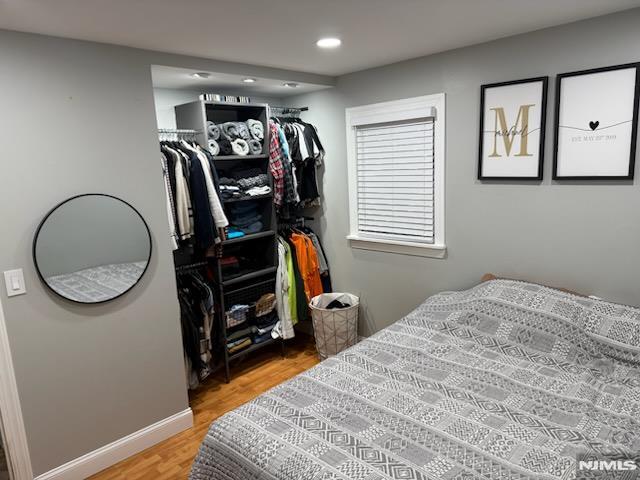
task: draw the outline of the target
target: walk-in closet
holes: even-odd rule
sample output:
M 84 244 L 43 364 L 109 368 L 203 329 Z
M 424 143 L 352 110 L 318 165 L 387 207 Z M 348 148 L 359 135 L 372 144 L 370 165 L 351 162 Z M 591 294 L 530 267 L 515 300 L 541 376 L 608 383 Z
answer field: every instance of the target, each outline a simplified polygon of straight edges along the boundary
M 173 249 L 188 386 L 193 390 L 207 387 L 207 381 L 221 370 L 227 383 L 233 376 L 233 367 L 260 351 L 268 351 L 276 358 L 284 358 L 288 341 L 299 335 L 313 335 L 308 304 L 313 296 L 331 291 L 329 261 L 311 225 L 322 214 L 319 184 L 325 153 L 320 133 L 314 125 L 304 121 L 305 106 L 287 106 L 284 98 L 257 96 L 237 85 L 231 94 L 212 81 L 198 90 L 155 88 L 161 163 L 165 186 L 170 241 Z M 153 76 L 166 81 L 167 71 L 155 66 L 164 74 Z

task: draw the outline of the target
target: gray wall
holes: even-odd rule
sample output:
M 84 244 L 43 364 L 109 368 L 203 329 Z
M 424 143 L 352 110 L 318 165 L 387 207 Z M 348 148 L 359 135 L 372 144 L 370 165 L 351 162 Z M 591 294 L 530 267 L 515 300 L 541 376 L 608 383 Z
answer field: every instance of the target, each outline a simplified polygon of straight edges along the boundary
M 481 183 L 476 180 L 478 147 L 479 94 L 480 84 L 561 73 L 640 60 L 640 9 L 617 14 L 347 75 L 339 78 L 335 89 L 289 99 L 290 105 L 307 105 L 311 108 L 304 118 L 316 123 L 327 150 L 321 230 L 331 265 L 335 288 L 361 294 L 365 307 L 362 333 L 368 334 L 393 322 L 411 310 L 427 297 L 442 290 L 467 288 L 477 283 L 483 273 L 489 272 L 561 286 L 631 304 L 640 304 L 638 273 L 640 265 L 640 189 L 638 181 L 623 183 L 551 182 L 553 106 L 555 99 L 553 77 L 550 85 L 544 175 L 543 183 Z M 348 232 L 348 210 L 345 138 L 345 107 L 435 93 L 447 94 L 446 209 L 446 239 L 448 258 L 442 260 L 350 249 L 345 237 Z
M 0 203 L 4 207 L 0 240 L 0 271 L 23 267 L 28 294 L 9 298 L 1 287 L 0 296 L 5 314 L 34 473 L 38 475 L 180 411 L 188 407 L 176 291 L 158 151 L 150 66 L 154 64 L 246 75 L 322 84 L 334 82 L 330 77 L 279 70 L 0 30 L 0 132 L 2 151 L 2 171 L 0 175 Z M 36 227 L 48 210 L 69 196 L 89 192 L 104 192 L 123 198 L 139 210 L 150 226 L 155 251 L 148 270 L 134 290 L 113 302 L 92 306 L 73 305 L 49 293 L 38 281 L 31 257 L 31 243 Z
M 49 215 L 39 232 L 35 252 L 39 268 L 43 277 L 69 273 L 94 266 L 146 261 L 149 255 L 150 244 L 147 229 L 140 217 L 134 210 L 119 200 L 104 196 L 82 196 L 64 204 Z

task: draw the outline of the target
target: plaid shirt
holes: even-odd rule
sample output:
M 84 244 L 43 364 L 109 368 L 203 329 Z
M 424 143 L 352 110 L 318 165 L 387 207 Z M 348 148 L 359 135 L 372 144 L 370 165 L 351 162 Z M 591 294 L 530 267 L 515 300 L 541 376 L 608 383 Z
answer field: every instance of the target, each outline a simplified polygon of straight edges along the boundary
M 274 204 L 280 207 L 283 203 L 284 193 L 284 173 L 282 152 L 279 140 L 278 130 L 275 122 L 271 121 L 269 122 L 270 130 L 270 143 L 269 148 L 270 158 L 269 165 L 271 174 L 273 178 L 274 190 Z

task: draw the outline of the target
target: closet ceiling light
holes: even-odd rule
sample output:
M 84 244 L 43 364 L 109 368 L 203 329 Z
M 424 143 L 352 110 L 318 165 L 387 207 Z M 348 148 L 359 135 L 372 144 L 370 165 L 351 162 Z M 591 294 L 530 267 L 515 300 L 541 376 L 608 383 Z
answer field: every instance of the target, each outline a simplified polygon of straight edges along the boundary
M 289 88 L 297 88 L 299 86 L 298 83 L 292 82 L 287 82 L 282 85 Z
M 258 81 L 254 78 L 246 77 L 248 78 L 244 78 L 241 80 L 245 83 L 254 83 Z
M 317 41 L 316 44 L 318 47 L 327 49 L 331 49 L 339 47 L 341 45 L 341 41 L 339 38 L 329 37 L 327 38 L 323 38 Z
M 197 72 L 191 74 L 191 77 L 197 79 L 207 79 L 211 77 L 211 74 L 210 74 L 206 72 Z

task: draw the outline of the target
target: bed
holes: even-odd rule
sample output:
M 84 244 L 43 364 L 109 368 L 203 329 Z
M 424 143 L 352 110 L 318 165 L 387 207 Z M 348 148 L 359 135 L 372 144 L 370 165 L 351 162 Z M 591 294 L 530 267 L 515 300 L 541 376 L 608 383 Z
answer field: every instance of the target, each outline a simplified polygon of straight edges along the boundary
M 147 262 L 136 262 L 102 265 L 64 274 L 49 276 L 45 280 L 49 287 L 64 297 L 81 303 L 95 303 L 111 299 L 130 289 L 140 278 L 146 268 Z
M 191 480 L 414 479 L 568 479 L 576 477 L 576 457 L 579 453 L 628 455 L 640 449 L 640 309 L 609 303 L 526 282 L 493 279 L 466 291 L 442 293 L 431 297 L 403 319 L 354 346 L 214 421 L 207 434 L 192 467 Z

